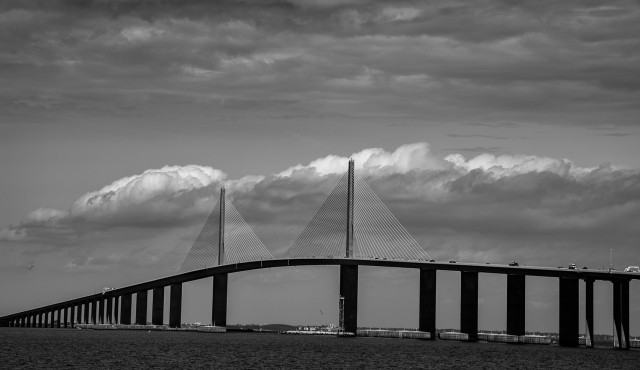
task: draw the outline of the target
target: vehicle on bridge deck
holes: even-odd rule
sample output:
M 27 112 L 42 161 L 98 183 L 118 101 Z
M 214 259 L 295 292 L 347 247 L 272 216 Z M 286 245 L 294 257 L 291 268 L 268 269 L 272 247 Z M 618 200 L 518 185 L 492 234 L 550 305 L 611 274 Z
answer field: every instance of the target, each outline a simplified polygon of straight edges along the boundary
M 640 273 L 640 267 L 638 266 L 629 266 L 624 269 L 624 272 L 629 272 Z
M 520 266 L 519 265 L 519 263 L 515 261 L 513 261 L 509 263 L 509 266 L 516 267 Z
M 573 263 L 571 263 L 570 265 L 569 263 L 568 269 L 574 270 L 577 269 L 577 265 Z

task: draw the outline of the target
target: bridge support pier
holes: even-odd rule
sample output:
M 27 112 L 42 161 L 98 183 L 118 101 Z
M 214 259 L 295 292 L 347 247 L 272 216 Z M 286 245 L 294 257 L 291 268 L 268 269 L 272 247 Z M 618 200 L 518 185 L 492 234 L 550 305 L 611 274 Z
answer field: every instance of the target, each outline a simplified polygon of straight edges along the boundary
M 113 322 L 113 306 L 112 297 L 107 297 L 106 300 L 106 311 L 105 324 L 112 324 Z
M 585 279 L 585 319 L 586 323 L 585 334 L 586 338 L 585 345 L 588 347 L 593 347 L 594 333 L 594 318 L 593 295 L 593 287 L 594 279 Z
M 113 297 L 114 305 L 114 324 L 120 324 L 120 317 L 119 313 L 120 309 L 119 307 L 120 301 L 120 296 L 115 296 L 117 297 Z
M 358 265 L 340 265 L 340 295 L 344 300 L 344 304 L 343 308 L 344 312 L 344 323 L 343 323 L 345 332 L 348 332 L 356 334 L 357 330 L 357 316 L 358 282 Z
M 525 275 L 513 275 L 509 274 L 507 277 L 507 334 L 520 336 L 525 334 L 525 300 L 526 279 Z
M 57 328 L 61 328 L 62 316 L 62 309 L 60 306 L 57 310 Z
M 419 331 L 429 332 L 431 339 L 436 339 L 436 270 L 424 269 L 420 269 L 420 287 L 419 310 Z
M 226 327 L 227 301 L 228 273 L 223 273 L 221 274 L 217 274 L 213 276 L 213 296 L 212 319 L 212 325 L 217 326 Z
M 87 301 L 86 300 L 83 304 L 83 318 L 82 323 L 87 324 L 91 323 L 90 322 L 90 316 L 89 312 L 90 312 L 89 302 Z
M 147 321 L 147 291 L 146 290 L 142 291 L 138 291 L 136 294 L 136 325 L 146 325 Z
M 152 325 L 163 325 L 164 307 L 164 287 L 159 287 L 157 288 L 153 288 L 152 309 Z
M 91 303 L 91 322 L 92 324 L 96 324 L 98 323 L 97 319 L 98 305 L 98 299 L 94 299 Z
M 104 324 L 105 322 L 104 318 L 105 318 L 104 314 L 105 308 L 105 301 L 103 297 L 102 297 L 98 299 L 98 303 L 97 307 L 98 311 L 98 323 L 100 324 Z
M 181 328 L 181 315 L 182 293 L 182 286 L 181 282 L 176 284 L 171 284 L 170 289 L 170 296 L 169 319 L 169 326 L 172 328 Z
M 630 349 L 629 326 L 629 280 L 623 281 L 613 281 L 613 307 L 614 329 L 614 348 L 623 349 Z
M 131 323 L 132 300 L 132 296 L 131 293 L 127 293 L 122 296 L 121 303 L 121 314 L 120 323 L 124 325 L 130 325 Z
M 579 280 L 575 278 L 564 278 L 560 277 L 559 282 L 559 345 L 577 347 L 579 343 Z
M 62 310 L 63 315 L 62 316 L 62 324 L 64 328 L 67 328 L 68 326 L 67 320 L 68 316 L 68 308 L 66 305 Z
M 76 305 L 72 305 L 74 306 L 70 306 L 70 316 L 71 316 L 69 320 L 70 322 L 71 328 L 73 328 L 75 327 L 76 317 L 76 313 L 78 306 Z
M 471 272 L 463 271 L 461 274 L 461 302 L 460 325 L 460 331 L 467 334 L 470 341 L 477 341 L 478 337 L 477 333 L 478 329 L 478 272 Z

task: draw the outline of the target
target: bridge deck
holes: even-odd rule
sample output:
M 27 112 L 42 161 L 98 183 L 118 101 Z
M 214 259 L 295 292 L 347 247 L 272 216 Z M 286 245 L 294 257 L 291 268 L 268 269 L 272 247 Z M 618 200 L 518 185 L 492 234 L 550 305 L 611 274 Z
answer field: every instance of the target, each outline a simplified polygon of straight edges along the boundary
M 155 288 L 207 278 L 219 273 L 231 273 L 261 269 L 291 266 L 348 265 L 374 266 L 385 267 L 475 272 L 482 273 L 505 274 L 545 277 L 570 278 L 589 280 L 616 281 L 640 280 L 640 274 L 634 273 L 616 272 L 588 269 L 576 269 L 527 266 L 512 266 L 491 264 L 434 262 L 422 261 L 408 261 L 377 259 L 347 258 L 287 258 L 285 259 L 272 259 L 217 266 L 161 278 L 124 287 L 111 290 L 105 293 L 104 296 L 117 296 Z M 1 317 L 5 319 L 64 306 L 70 306 L 101 297 L 102 293 L 94 294 Z

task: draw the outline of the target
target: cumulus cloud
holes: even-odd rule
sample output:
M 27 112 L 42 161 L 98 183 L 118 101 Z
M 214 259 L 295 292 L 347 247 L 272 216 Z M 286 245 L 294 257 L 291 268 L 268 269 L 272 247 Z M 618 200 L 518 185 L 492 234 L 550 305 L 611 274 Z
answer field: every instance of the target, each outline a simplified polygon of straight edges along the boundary
M 443 157 L 431 151 L 427 142 L 401 146 L 392 152 L 379 148 L 365 149 L 349 156 L 330 155 L 304 164 L 299 164 L 275 174 L 230 179 L 221 171 L 202 166 L 169 166 L 124 178 L 82 196 L 67 211 L 39 209 L 29 214 L 18 224 L 1 230 L 0 235 L 4 241 L 56 241 L 60 244 L 78 237 L 89 230 L 100 230 L 108 236 L 111 230 L 124 227 L 143 230 L 153 227 L 193 227 L 202 223 L 216 201 L 219 187 L 225 185 L 229 197 L 274 254 L 283 254 L 345 172 L 349 158 L 356 160 L 356 169 L 421 244 L 433 255 L 444 258 L 495 259 L 502 255 L 523 256 L 532 261 L 544 261 L 567 251 L 579 251 L 587 261 L 590 254 L 611 243 L 629 252 L 640 235 L 635 223 L 640 214 L 640 171 L 604 165 L 592 168 L 580 168 L 568 160 L 529 155 L 506 155 L 482 154 L 468 159 L 458 153 Z M 77 261 L 70 268 L 82 265 Z
M 99 190 L 90 192 L 77 199 L 69 210 L 61 210 L 41 208 L 30 213 L 17 225 L 1 230 L 0 235 L 4 240 L 19 241 L 47 240 L 52 241 L 62 238 L 74 238 L 90 230 L 102 230 L 117 227 L 146 227 L 179 225 L 192 222 L 194 217 L 200 216 L 210 208 L 212 189 L 219 187 L 226 178 L 226 174 L 210 167 L 190 165 L 186 166 L 166 166 L 159 169 L 151 169 L 140 174 L 119 179 Z

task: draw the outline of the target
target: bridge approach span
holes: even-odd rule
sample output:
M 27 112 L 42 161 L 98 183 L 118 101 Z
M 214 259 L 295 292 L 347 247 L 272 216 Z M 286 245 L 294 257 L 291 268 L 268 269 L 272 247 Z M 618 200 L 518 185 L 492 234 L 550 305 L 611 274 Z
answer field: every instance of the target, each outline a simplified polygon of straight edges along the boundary
M 61 306 L 69 306 L 104 297 L 125 295 L 167 286 L 208 278 L 216 275 L 271 268 L 295 266 L 321 266 L 325 265 L 370 266 L 450 271 L 545 277 L 608 281 L 614 282 L 619 281 L 640 280 L 640 274 L 620 272 L 612 272 L 589 269 L 574 269 L 551 267 L 519 266 L 512 266 L 492 264 L 468 263 L 457 262 L 455 263 L 439 262 L 387 260 L 381 259 L 335 258 L 285 258 L 221 265 L 183 273 L 110 290 L 105 293 L 98 293 L 41 307 L 2 317 L 4 319 L 10 319 L 16 316 L 23 316 L 38 312 L 54 309 Z

